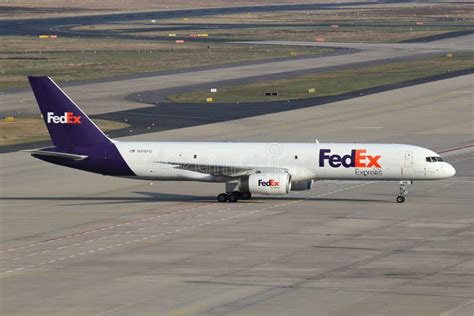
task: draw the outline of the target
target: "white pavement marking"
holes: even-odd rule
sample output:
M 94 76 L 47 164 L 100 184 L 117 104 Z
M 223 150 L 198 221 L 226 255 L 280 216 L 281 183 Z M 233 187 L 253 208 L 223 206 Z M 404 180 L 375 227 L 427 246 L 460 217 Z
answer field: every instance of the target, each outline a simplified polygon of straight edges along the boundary
M 178 223 L 204 215 L 208 215 L 220 212 L 226 210 L 231 210 L 245 206 L 246 205 L 239 205 L 237 206 L 220 209 L 213 211 L 193 216 L 189 217 L 185 219 L 178 219 L 171 222 L 167 222 L 160 225 L 160 223 L 140 228 L 133 230 L 127 231 L 122 234 L 129 234 L 147 229 L 155 228 L 159 226 L 163 226 L 170 223 Z M 68 245 L 61 246 L 54 249 L 46 250 L 49 252 L 55 250 L 60 250 L 81 245 L 103 240 L 107 239 L 111 237 L 117 237 L 123 235 L 120 233 L 109 236 L 104 236 L 102 237 L 75 243 Z M 1 264 L 7 263 L 11 261 L 16 261 L 25 258 L 38 255 L 38 253 L 32 253 L 14 258 L 10 258 L 0 261 L 0 265 Z M 43 251 L 39 253 L 44 253 L 47 251 Z
M 470 94 L 474 93 L 474 90 L 453 90 L 455 91 L 451 91 L 448 93 L 463 94 Z
M 102 228 L 66 236 L 61 237 L 54 239 L 49 240 L 21 246 L 15 248 L 11 248 L 6 250 L 0 251 L 0 254 L 13 251 L 46 244 L 75 237 L 83 236 L 88 234 L 102 231 L 120 227 L 132 224 L 168 216 L 191 211 L 203 208 L 210 206 L 216 205 L 216 203 L 212 203 L 194 207 L 188 208 L 163 214 L 161 214 L 145 218 L 132 221 L 104 227 Z M 25 257 L 26 256 L 21 256 L 14 258 L 7 258 L 1 261 L 0 260 L 0 264 L 10 261 L 15 261 Z M 97 240 L 93 239 L 88 241 L 77 243 L 77 242 L 71 245 L 67 245 L 67 247 L 72 246 L 76 246 L 80 245 L 84 243 L 89 243 Z M 215 212 L 213 211 L 207 214 L 201 213 L 195 216 L 189 217 L 187 219 L 203 216 Z M 332 183 L 324 183 L 325 188 L 339 182 L 334 182 Z M 289 195 L 294 195 L 303 193 L 301 191 L 289 193 Z M 245 206 L 243 205 L 225 208 L 228 209 L 239 208 Z M 44 253 L 52 251 L 51 249 L 47 249 L 40 252 L 40 253 Z M 115 237 L 122 235 L 120 233 L 110 236 Z M 133 232 L 133 230 L 128 231 L 124 234 L 129 234 Z M 59 247 L 52 250 L 59 250 L 64 248 Z M 170 222 L 166 222 L 161 225 L 168 225 Z M 101 238 L 103 239 L 110 238 L 106 236 Z M 322 185 L 318 188 L 324 187 Z M 152 226 L 155 227 L 156 225 Z
M 159 234 L 137 238 L 133 240 L 115 244 L 107 247 L 102 247 L 84 252 L 78 253 L 74 255 L 70 255 L 69 257 L 62 257 L 58 259 L 54 259 L 25 267 L 20 267 L 9 270 L 8 271 L 0 272 L 0 275 L 24 270 L 30 267 L 33 268 L 58 261 L 63 261 L 69 258 L 73 258 L 77 256 L 81 256 L 87 254 L 87 253 L 91 254 L 115 247 L 120 247 L 122 246 L 147 240 L 161 236 L 174 234 L 180 232 L 184 229 L 182 228 L 179 230 L 173 230 Z M 259 213 L 265 210 L 265 208 L 245 212 L 228 217 L 202 223 L 198 225 L 187 227 L 186 231 L 193 228 L 201 227 L 238 218 L 240 217 L 254 214 Z M 345 191 L 364 186 L 375 182 L 377 181 L 371 181 L 360 184 L 326 193 L 316 195 L 309 197 L 299 199 L 295 201 L 295 203 L 318 198 L 319 197 L 327 195 Z M 284 203 L 280 204 L 280 206 L 287 205 Z M 242 204 L 242 207 L 247 205 L 246 204 Z M 274 209 L 274 206 L 270 207 Z
M 464 161 L 469 160 L 474 158 L 473 156 L 469 157 L 468 157 L 461 159 L 449 162 L 452 164 L 457 163 Z
M 362 126 L 358 127 L 351 127 L 351 129 L 382 129 L 385 127 L 377 126 Z
M 462 313 L 458 313 L 461 311 L 466 307 L 470 305 L 474 305 L 474 299 L 470 299 L 464 303 L 453 308 L 441 314 L 441 316 L 460 315 L 464 314 Z M 472 308 L 471 311 L 472 313 Z
M 135 223 L 146 221 L 158 218 L 172 215 L 184 212 L 186 212 L 210 206 L 215 205 L 215 203 L 210 203 L 203 205 L 199 206 L 163 214 L 159 214 L 154 216 L 122 223 L 101 228 L 83 232 L 71 235 L 60 237 L 53 239 L 39 242 L 31 244 L 24 245 L 17 247 L 10 248 L 5 250 L 0 250 L 0 254 L 14 251 L 24 249 L 28 247 L 33 247 L 42 245 L 62 240 L 85 235 L 98 232 L 128 225 Z

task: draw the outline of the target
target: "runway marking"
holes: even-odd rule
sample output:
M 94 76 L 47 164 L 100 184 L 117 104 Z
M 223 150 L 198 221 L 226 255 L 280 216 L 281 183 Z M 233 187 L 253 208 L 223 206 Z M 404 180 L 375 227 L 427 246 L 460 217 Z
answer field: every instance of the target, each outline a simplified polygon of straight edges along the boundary
M 467 144 L 469 145 L 460 146 L 452 148 L 449 148 L 442 151 L 439 151 L 439 153 L 445 153 L 454 151 L 467 148 L 472 147 L 474 147 L 474 144 Z
M 62 240 L 85 235 L 98 232 L 128 225 L 135 223 L 146 221 L 175 214 L 179 213 L 186 212 L 202 208 L 215 205 L 215 203 L 211 203 L 199 206 L 163 214 L 160 214 L 146 218 L 131 221 L 105 227 L 88 231 L 83 232 L 48 240 L 35 243 L 7 249 L 5 250 L 0 250 L 0 254 L 14 251 L 24 249 L 28 247 L 33 247 L 50 243 Z
M 460 305 L 456 306 L 453 308 L 447 311 L 442 313 L 441 316 L 457 315 L 461 310 L 470 305 L 474 304 L 474 299 L 471 299 L 467 301 Z
M 203 213 L 184 219 L 179 219 L 172 221 L 174 223 L 183 222 L 181 221 L 187 220 L 198 217 L 211 214 L 225 210 L 238 208 L 246 206 L 245 204 L 241 204 L 241 205 L 213 211 L 207 213 Z M 107 239 L 110 236 L 104 236 L 99 238 L 85 241 L 81 243 L 76 243 L 69 245 L 65 246 L 61 246 L 53 250 L 59 250 L 64 249 L 71 246 L 76 246 L 93 242 L 99 240 Z M 23 258 L 37 255 L 37 253 L 32 253 L 32 254 L 5 260 L 0 263 L 6 263 L 10 261 L 15 261 L 19 260 Z M 204 207 L 206 206 L 199 206 L 199 207 L 187 209 L 182 210 L 157 216 L 152 217 L 150 218 L 154 218 L 168 215 Z M 146 228 L 152 228 L 160 226 L 158 223 L 154 225 L 148 226 Z M 298 202 L 298 200 L 292 202 L 276 205 L 279 206 Z M 149 218 L 133 221 L 125 224 L 151 219 Z M 44 253 L 52 251 L 52 250 L 44 250 L 39 253 Z M 129 234 L 135 231 L 125 231 L 125 234 Z M 120 233 L 112 236 L 112 237 L 116 237 L 121 235 Z M 172 222 L 167 222 L 161 225 L 167 225 Z M 331 186 L 334 183 L 330 183 L 325 186 Z M 291 195 L 298 194 L 302 192 L 296 192 Z M 120 225 L 115 225 L 109 227 L 122 226 Z M 135 230 L 136 231 L 143 230 L 144 228 L 139 229 Z M 77 255 L 83 255 L 86 253 L 81 253 Z M 33 246 L 37 244 L 32 244 L 28 246 Z M 206 224 L 202 224 L 198 226 L 203 226 Z M 131 242 L 127 242 L 124 244 L 128 244 Z M 98 229 L 99 231 L 105 229 Z M 273 206 L 272 209 L 277 206 Z M 169 234 L 169 232 L 164 234 Z M 262 210 L 269 209 L 267 208 Z
M 111 229 L 124 226 L 131 224 L 168 216 L 173 215 L 180 213 L 187 212 L 203 208 L 210 206 L 216 205 L 216 203 L 211 203 L 199 206 L 167 213 L 163 214 L 160 214 L 146 218 L 136 220 L 132 221 L 109 226 L 102 228 L 84 232 L 66 236 L 60 237 L 58 238 L 40 242 L 0 251 L 0 254 L 13 251 L 46 244 L 53 242 L 80 236 L 86 235 L 92 233 Z M 8 261 L 12 261 L 24 258 L 24 256 L 11 259 L 7 258 L 0 262 L 0 264 L 4 263 Z M 327 187 L 339 182 L 328 182 L 318 188 Z M 296 191 L 289 194 L 290 196 L 303 193 L 305 191 Z M 228 207 L 227 209 L 238 208 L 242 207 L 244 205 Z M 202 213 L 193 217 L 199 217 L 207 214 Z M 52 250 L 44 250 L 40 253 L 50 252 Z M 122 234 L 116 234 L 111 237 L 116 237 Z M 134 231 L 127 231 L 126 234 L 132 233 Z M 76 243 L 72 245 L 78 245 L 82 243 Z M 95 241 L 91 240 L 90 242 Z
M 74 246 L 78 246 L 82 244 L 86 244 L 91 243 L 97 241 L 104 240 L 113 237 L 117 237 L 122 235 L 129 234 L 147 229 L 155 228 L 159 226 L 163 226 L 166 224 L 183 222 L 183 221 L 199 217 L 204 215 L 208 215 L 220 212 L 226 210 L 232 210 L 238 208 L 246 206 L 242 204 L 237 206 L 220 209 L 213 211 L 189 217 L 185 219 L 177 219 L 173 221 L 167 222 L 160 225 L 160 223 L 128 231 L 122 234 L 122 233 L 115 234 L 111 236 L 105 236 L 81 242 L 77 242 L 73 244 L 61 246 L 56 248 L 45 251 L 39 252 L 41 253 L 50 252 L 50 251 L 66 249 Z M 0 262 L 0 264 L 7 263 L 11 261 L 15 261 L 29 257 L 38 255 L 40 253 L 32 253 L 30 254 L 21 256 L 13 258 L 6 259 Z
M 464 161 L 469 160 L 474 158 L 472 155 L 471 157 L 467 157 L 465 158 L 453 161 L 451 161 L 452 164 L 457 163 Z
M 20 102 L 22 104 L 28 104 L 28 102 L 34 101 L 32 99 L 28 98 L 23 98 L 25 99 L 21 99 Z
M 474 180 L 462 180 L 444 181 L 443 180 L 438 182 L 443 183 L 454 183 L 452 184 L 459 183 L 473 183 L 474 181 Z
M 454 90 L 456 91 L 451 91 L 448 93 L 464 94 L 470 94 L 474 93 L 474 90 Z
M 351 129 L 382 129 L 385 127 L 377 126 L 362 126 L 358 127 L 351 127 Z
M 77 256 L 81 256 L 87 254 L 91 254 L 109 249 L 143 241 L 162 236 L 174 234 L 180 232 L 185 229 L 182 228 L 179 230 L 175 229 L 167 232 L 152 235 L 134 239 L 135 240 L 118 243 L 107 247 L 102 247 L 84 252 L 78 253 L 71 257 L 72 255 L 68 257 L 62 257 L 58 259 L 54 259 L 47 261 L 41 262 L 35 265 L 30 265 L 26 267 L 21 267 L 2 272 L 0 272 L 0 275 L 17 271 L 25 270 L 27 268 L 31 266 L 33 268 L 58 261 L 63 261 L 69 258 L 73 258 Z M 226 221 L 238 218 L 249 215 L 256 214 L 262 212 L 265 208 L 254 210 L 215 220 L 188 227 L 186 229 L 187 230 Z M 327 193 L 319 194 L 312 196 L 299 199 L 293 202 L 295 203 L 315 199 L 319 197 L 349 190 L 361 187 L 375 182 L 377 181 L 371 181 L 369 182 L 364 182 L 364 183 L 341 189 L 332 191 Z M 245 204 L 240 204 L 242 205 L 237 207 L 248 206 Z M 286 202 L 278 205 L 283 206 Z M 153 226 L 160 226 L 157 224 Z M 230 207 L 229 209 L 234 209 Z

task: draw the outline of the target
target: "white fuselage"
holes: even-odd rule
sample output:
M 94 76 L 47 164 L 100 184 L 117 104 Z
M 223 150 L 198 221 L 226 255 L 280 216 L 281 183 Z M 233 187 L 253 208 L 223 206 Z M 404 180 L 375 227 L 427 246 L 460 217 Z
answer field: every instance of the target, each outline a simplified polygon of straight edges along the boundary
M 33 157 L 55 164 L 105 175 L 139 179 L 218 182 L 225 182 L 225 192 L 216 196 L 219 202 L 233 202 L 250 199 L 253 194 L 278 195 L 288 194 L 290 191 L 311 190 L 314 180 L 334 179 L 339 180 L 400 180 L 400 194 L 397 198 L 397 203 L 404 203 L 407 181 L 441 179 L 453 176 L 456 170 L 437 154 L 430 150 L 416 146 L 396 144 L 316 143 L 250 143 L 222 142 L 218 143 L 204 142 L 122 142 L 111 140 L 94 123 L 49 77 L 41 77 L 30 76 L 29 81 L 51 137 L 54 146 L 29 151 Z
M 182 166 L 189 165 L 239 167 L 248 167 L 257 170 L 284 170 L 291 174 L 292 181 L 301 181 L 315 179 L 368 180 L 426 180 L 441 179 L 453 176 L 455 171 L 451 165 L 445 162 L 434 152 L 428 149 L 412 145 L 394 144 L 321 143 L 245 143 L 223 142 L 219 143 L 203 142 L 114 142 L 120 153 L 137 178 L 155 180 L 183 180 L 217 182 L 228 182 L 228 177 L 217 176 L 204 170 L 188 170 L 181 168 L 176 168 L 177 163 Z M 438 160 L 430 159 L 437 156 Z

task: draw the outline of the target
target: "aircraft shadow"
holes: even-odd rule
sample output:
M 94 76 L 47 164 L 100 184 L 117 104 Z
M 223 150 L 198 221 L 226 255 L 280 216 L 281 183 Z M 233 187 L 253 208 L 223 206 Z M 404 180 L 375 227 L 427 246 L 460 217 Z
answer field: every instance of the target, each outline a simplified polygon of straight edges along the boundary
M 192 202 L 196 203 L 203 202 L 214 201 L 216 197 L 187 195 L 145 192 L 132 192 L 143 196 L 111 196 L 99 197 L 71 196 L 59 197 L 55 196 L 33 197 L 0 197 L 0 201 L 62 201 L 81 202 L 67 205 L 88 205 L 111 204 L 136 203 L 163 202 Z
M 132 192 L 141 196 L 126 197 L 122 196 L 92 197 L 76 196 L 58 197 L 54 196 L 34 197 L 0 197 L 0 201 L 51 201 L 78 202 L 76 203 L 69 203 L 66 205 L 90 205 L 136 203 L 165 202 L 203 203 L 215 202 L 217 203 L 215 196 L 205 196 L 191 195 L 175 194 L 151 192 Z M 303 200 L 312 201 L 357 202 L 382 203 L 392 203 L 386 200 L 359 199 L 351 198 L 336 198 L 322 197 L 308 198 L 296 196 L 287 196 L 265 197 L 259 196 L 247 201 L 239 201 L 239 203 L 259 203 L 269 201 L 286 201 Z
M 384 200 L 367 199 L 347 198 L 343 198 L 337 197 L 339 198 L 319 197 L 310 198 L 302 197 L 258 197 L 254 199 L 263 201 L 270 200 L 274 200 L 289 201 L 296 200 L 317 201 L 323 201 L 344 202 L 359 202 L 380 203 L 391 203 L 391 202 Z

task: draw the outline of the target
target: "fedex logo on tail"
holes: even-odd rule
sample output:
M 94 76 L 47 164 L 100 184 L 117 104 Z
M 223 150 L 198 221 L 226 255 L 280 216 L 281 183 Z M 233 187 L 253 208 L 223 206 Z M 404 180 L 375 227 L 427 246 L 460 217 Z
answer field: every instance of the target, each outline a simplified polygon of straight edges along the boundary
M 72 113 L 74 112 L 64 112 L 64 115 L 60 116 L 56 115 L 52 112 L 48 112 L 47 115 L 47 123 L 50 124 L 50 123 L 57 124 L 81 124 L 81 116 L 77 116 Z
M 266 181 L 259 179 L 258 182 L 258 186 L 269 187 L 279 187 L 280 183 L 279 181 L 274 181 L 276 180 L 271 179 L 267 181 Z
M 336 168 L 342 167 L 347 168 L 353 167 L 358 168 L 382 168 L 379 162 L 381 155 L 366 155 L 367 149 L 357 149 L 351 150 L 351 153 L 343 156 L 336 154 L 331 154 L 331 149 L 321 149 L 319 156 L 319 166 L 324 167 L 327 160 L 330 167 Z

